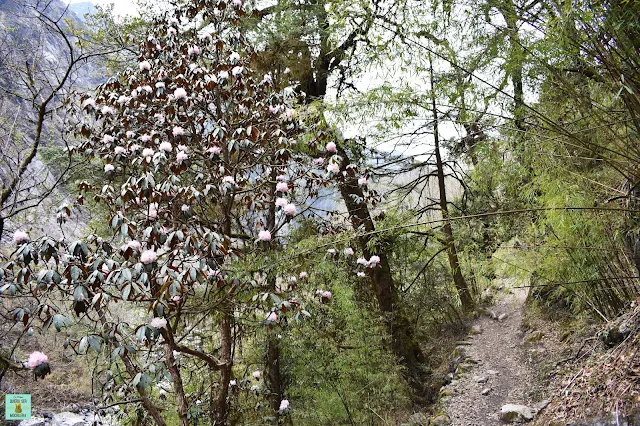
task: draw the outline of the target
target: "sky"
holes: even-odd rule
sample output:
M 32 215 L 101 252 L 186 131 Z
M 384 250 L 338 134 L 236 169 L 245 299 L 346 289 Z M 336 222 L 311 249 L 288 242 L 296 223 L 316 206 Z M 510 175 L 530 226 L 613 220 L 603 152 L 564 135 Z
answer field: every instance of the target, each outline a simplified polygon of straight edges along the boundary
M 134 0 L 70 0 L 62 0 L 68 3 L 80 3 L 84 2 L 89 1 L 95 5 L 99 5 L 104 6 L 110 4 L 114 4 L 114 10 L 115 14 L 123 16 L 137 13 L 137 8 Z

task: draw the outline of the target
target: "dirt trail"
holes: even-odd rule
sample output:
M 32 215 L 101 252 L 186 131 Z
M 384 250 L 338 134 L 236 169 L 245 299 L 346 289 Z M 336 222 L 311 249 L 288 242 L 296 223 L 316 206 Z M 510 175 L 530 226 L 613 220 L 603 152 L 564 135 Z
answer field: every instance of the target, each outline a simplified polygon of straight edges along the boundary
M 490 310 L 498 317 L 506 313 L 506 318 L 499 320 L 484 314 L 473 322 L 474 329 L 481 328 L 480 334 L 473 334 L 456 350 L 462 353 L 462 362 L 455 379 L 443 389 L 449 396 L 444 399 L 443 406 L 453 426 L 483 426 L 502 425 L 500 418 L 501 407 L 505 404 L 518 404 L 531 405 L 528 397 L 533 381 L 526 360 L 526 351 L 523 345 L 523 334 L 521 329 L 523 310 L 526 294 L 525 289 L 512 289 L 510 293 L 497 302 Z

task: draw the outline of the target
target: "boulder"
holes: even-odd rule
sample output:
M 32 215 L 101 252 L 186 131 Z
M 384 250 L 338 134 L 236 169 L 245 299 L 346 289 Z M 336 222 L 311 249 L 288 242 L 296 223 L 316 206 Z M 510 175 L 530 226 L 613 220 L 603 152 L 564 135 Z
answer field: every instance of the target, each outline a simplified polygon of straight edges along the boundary
M 75 413 L 69 412 L 63 412 L 61 413 L 56 413 L 53 417 L 52 425 L 57 426 L 85 426 L 86 424 L 85 419 L 81 416 Z
M 504 404 L 501 409 L 500 417 L 502 421 L 514 423 L 514 422 L 531 421 L 534 417 L 534 410 L 529 407 L 524 405 L 510 404 Z

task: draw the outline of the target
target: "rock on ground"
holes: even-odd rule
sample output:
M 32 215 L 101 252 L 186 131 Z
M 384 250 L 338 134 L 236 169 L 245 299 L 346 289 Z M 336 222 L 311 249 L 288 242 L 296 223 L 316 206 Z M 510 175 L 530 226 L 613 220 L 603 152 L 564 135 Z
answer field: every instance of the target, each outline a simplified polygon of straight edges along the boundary
M 501 409 L 501 420 L 508 422 L 514 422 L 529 421 L 533 419 L 535 414 L 533 410 L 529 407 L 524 405 L 512 404 L 504 404 Z
M 533 375 L 527 364 L 528 355 L 522 337 L 522 314 L 527 292 L 521 289 L 515 289 L 513 293 L 498 301 L 495 307 L 496 311 L 507 314 L 500 323 L 487 316 L 479 316 L 472 325 L 477 326 L 483 333 L 475 334 L 471 330 L 470 345 L 466 345 L 465 358 L 456 368 L 455 380 L 441 390 L 441 406 L 449 417 L 451 426 L 499 426 L 503 425 L 500 415 L 502 406 L 509 403 L 528 404 L 535 402 L 530 400 L 531 385 Z

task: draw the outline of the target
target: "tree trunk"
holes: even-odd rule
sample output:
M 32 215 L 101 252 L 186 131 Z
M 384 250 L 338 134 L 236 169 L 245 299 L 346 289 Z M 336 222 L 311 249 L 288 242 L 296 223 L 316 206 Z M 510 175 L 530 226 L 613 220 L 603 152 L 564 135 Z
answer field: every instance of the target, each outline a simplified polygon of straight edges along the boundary
M 424 358 L 421 348 L 415 339 L 413 325 L 403 309 L 393 279 L 387 253 L 381 245 L 375 246 L 375 253 L 370 250 L 369 245 L 371 238 L 371 232 L 376 229 L 366 204 L 355 201 L 364 199 L 364 195 L 357 181 L 357 177 L 349 174 L 339 186 L 340 193 L 347 207 L 354 230 L 366 233 L 358 237 L 359 246 L 368 260 L 373 254 L 380 256 L 380 263 L 374 268 L 369 270 L 369 275 L 376 298 L 388 331 L 391 337 L 391 347 L 394 354 L 407 370 L 406 374 L 412 387 L 422 392 L 424 373 L 421 368 Z M 348 155 L 342 147 L 338 146 L 339 155 L 343 158 L 341 166 L 341 172 L 347 172 L 346 166 L 350 163 Z
M 267 331 L 266 373 L 265 376 L 268 382 L 270 406 L 276 412 L 279 408 L 283 393 L 280 366 L 280 354 L 279 341 L 273 332 Z M 267 228 L 272 232 L 272 237 L 275 242 L 276 233 L 275 229 L 276 223 L 276 211 L 275 200 L 272 200 L 269 206 L 267 214 L 266 223 Z M 271 173 L 271 192 L 275 198 L 276 188 L 276 182 L 278 171 L 274 166 Z M 270 273 L 267 278 L 268 291 L 276 292 L 276 276 Z M 271 250 L 272 246 L 269 242 L 264 242 L 264 250 Z
M 215 425 L 225 425 L 227 421 L 228 411 L 228 406 L 227 397 L 229 389 L 229 383 L 231 379 L 232 369 L 233 364 L 232 360 L 231 315 L 227 312 L 223 312 L 220 324 L 221 342 L 221 361 L 225 364 L 221 369 L 221 375 L 215 403 L 216 409 L 216 416 Z
M 469 290 L 468 285 L 462 274 L 457 252 L 455 245 L 455 241 L 450 221 L 446 220 L 443 229 L 445 236 L 448 257 L 455 286 L 458 292 L 461 302 L 463 310 L 467 311 L 473 309 L 475 304 Z M 435 86 L 432 63 L 430 61 L 430 79 L 432 94 L 432 111 L 434 122 L 433 126 L 434 148 L 436 160 L 439 194 L 439 202 L 443 219 L 449 219 L 448 203 L 446 193 L 446 187 L 443 164 L 439 146 L 438 117 L 435 99 Z
M 179 370 L 175 360 L 171 346 L 168 342 L 165 342 L 163 346 L 165 357 L 165 362 L 172 378 L 174 390 L 176 395 L 177 409 L 180 422 L 180 426 L 188 426 L 189 424 L 187 417 L 188 405 L 185 397 L 183 384 Z

